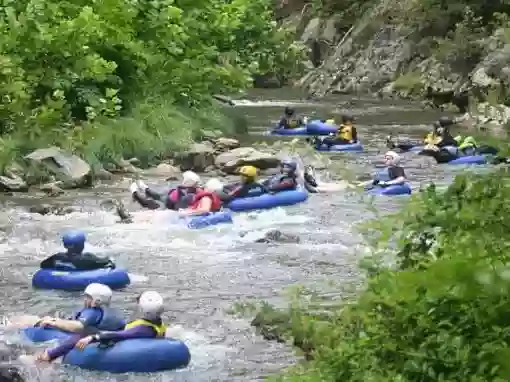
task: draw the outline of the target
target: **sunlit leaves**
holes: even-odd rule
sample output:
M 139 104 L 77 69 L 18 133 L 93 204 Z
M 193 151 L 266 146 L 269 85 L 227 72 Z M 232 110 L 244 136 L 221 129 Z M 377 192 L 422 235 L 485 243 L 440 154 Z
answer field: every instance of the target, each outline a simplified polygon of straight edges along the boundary
M 195 107 L 210 100 L 210 94 L 243 88 L 251 84 L 251 75 L 260 71 L 282 70 L 287 73 L 296 69 L 295 63 L 301 52 L 297 50 L 288 50 L 286 45 L 293 35 L 279 32 L 273 22 L 269 1 L 236 0 L 229 2 L 218 0 L 203 0 L 196 2 L 165 0 L 87 0 L 65 1 L 22 0 L 14 2 L 3 0 L 0 9 L 0 75 L 3 85 L 0 95 L 0 114 L 3 118 L 3 132 L 27 128 L 32 129 L 30 136 L 43 135 L 46 129 L 68 126 L 72 121 L 95 119 L 99 116 L 114 117 L 130 112 L 127 107 L 141 97 L 150 94 L 157 94 L 182 105 Z M 64 91 L 63 106 L 54 104 L 52 95 L 56 90 Z M 107 88 L 119 91 L 113 96 L 109 96 Z M 292 54 L 282 58 L 279 51 L 288 51 Z M 223 57 L 236 57 L 223 63 Z

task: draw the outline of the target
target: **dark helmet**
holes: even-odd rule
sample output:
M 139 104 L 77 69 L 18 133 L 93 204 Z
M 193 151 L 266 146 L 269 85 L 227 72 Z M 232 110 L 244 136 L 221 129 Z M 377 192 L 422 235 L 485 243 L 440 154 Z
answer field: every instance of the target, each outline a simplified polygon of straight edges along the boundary
M 288 159 L 289 160 L 285 160 L 281 161 L 281 165 L 282 169 L 284 168 L 288 168 L 291 173 L 294 173 L 297 169 L 297 164 L 295 161 Z
M 285 111 L 284 111 L 286 116 L 290 116 L 294 114 L 295 112 L 296 111 L 292 108 L 288 106 L 286 108 L 285 106 Z
M 353 122 L 354 121 L 354 117 L 350 114 L 346 113 L 347 114 L 342 114 L 341 118 L 342 122 L 342 123 L 346 123 Z
M 438 123 L 440 127 L 447 127 L 453 125 L 454 123 L 453 119 L 452 119 L 448 117 L 444 116 L 439 118 Z

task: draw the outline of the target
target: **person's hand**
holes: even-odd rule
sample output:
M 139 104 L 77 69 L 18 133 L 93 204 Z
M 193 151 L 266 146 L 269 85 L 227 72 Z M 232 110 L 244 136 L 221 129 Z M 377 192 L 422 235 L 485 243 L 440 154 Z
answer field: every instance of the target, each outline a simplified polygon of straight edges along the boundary
M 50 328 L 54 326 L 56 322 L 56 319 L 52 317 L 47 316 L 45 317 L 38 322 L 39 326 L 43 328 Z
M 135 194 L 134 193 L 139 191 L 138 185 L 134 182 L 130 185 L 129 189 L 131 194 Z
M 93 341 L 93 336 L 88 336 L 81 339 L 76 343 L 75 347 L 80 350 L 82 350 Z

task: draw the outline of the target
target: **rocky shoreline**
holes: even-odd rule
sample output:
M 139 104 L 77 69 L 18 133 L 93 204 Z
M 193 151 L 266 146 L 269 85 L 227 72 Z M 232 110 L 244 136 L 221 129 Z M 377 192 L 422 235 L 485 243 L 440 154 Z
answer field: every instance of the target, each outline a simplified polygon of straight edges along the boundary
M 14 163 L 4 170 L 4 175 L 0 176 L 0 186 L 3 193 L 11 194 L 34 191 L 50 196 L 58 196 L 63 194 L 65 190 L 92 187 L 96 184 L 103 182 L 107 183 L 128 176 L 135 179 L 139 177 L 155 177 L 165 179 L 169 181 L 178 180 L 182 172 L 190 170 L 203 174 L 218 176 L 234 175 L 239 167 L 243 165 L 253 165 L 269 174 L 273 170 L 277 168 L 280 162 L 280 157 L 276 150 L 266 146 L 257 147 L 243 147 L 237 139 L 222 137 L 191 144 L 186 150 L 176 153 L 170 158 L 163 159 L 156 167 L 140 168 L 140 161 L 136 158 L 121 159 L 113 163 L 108 163 L 103 166 L 93 166 L 78 156 L 56 147 L 43 148 L 36 150 L 23 158 L 23 163 Z M 52 213 L 62 214 L 67 212 L 65 208 L 40 205 L 33 208 L 31 212 L 35 212 L 43 214 Z
M 296 39 L 309 48 L 309 54 L 306 74 L 293 84 L 308 91 L 309 98 L 321 98 L 329 94 L 371 94 L 386 99 L 399 98 L 424 100 L 427 105 L 444 109 L 449 105 L 457 106 L 461 114 L 465 115 L 466 125 L 492 129 L 501 127 L 509 122 L 510 110 L 506 105 L 506 89 L 510 87 L 510 41 L 505 23 L 490 32 L 478 35 L 473 26 L 473 30 L 453 25 L 456 36 L 450 38 L 441 28 L 451 30 L 452 25 L 441 25 L 450 21 L 447 14 L 442 15 L 445 19 L 423 31 L 420 27 L 416 7 L 425 6 L 413 1 L 392 2 L 385 0 L 373 1 L 356 21 L 344 19 L 349 10 L 343 9 L 328 12 L 318 10 L 312 5 L 300 0 L 281 2 L 277 12 L 283 24 L 296 31 Z M 462 43 L 476 45 L 476 55 L 463 47 Z M 348 30 L 344 27 L 346 22 L 354 24 Z

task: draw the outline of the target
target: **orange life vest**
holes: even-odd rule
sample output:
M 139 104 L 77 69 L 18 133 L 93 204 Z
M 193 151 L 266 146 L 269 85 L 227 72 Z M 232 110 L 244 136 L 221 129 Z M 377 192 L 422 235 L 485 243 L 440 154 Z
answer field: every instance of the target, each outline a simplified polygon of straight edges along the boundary
M 202 191 L 197 192 L 193 198 L 190 204 L 190 209 L 197 209 L 200 204 L 201 199 L 205 197 L 209 197 L 212 200 L 210 213 L 211 212 L 216 212 L 220 210 L 222 206 L 222 204 L 221 200 L 217 194 L 213 192 L 211 192 L 204 190 L 200 190 Z

